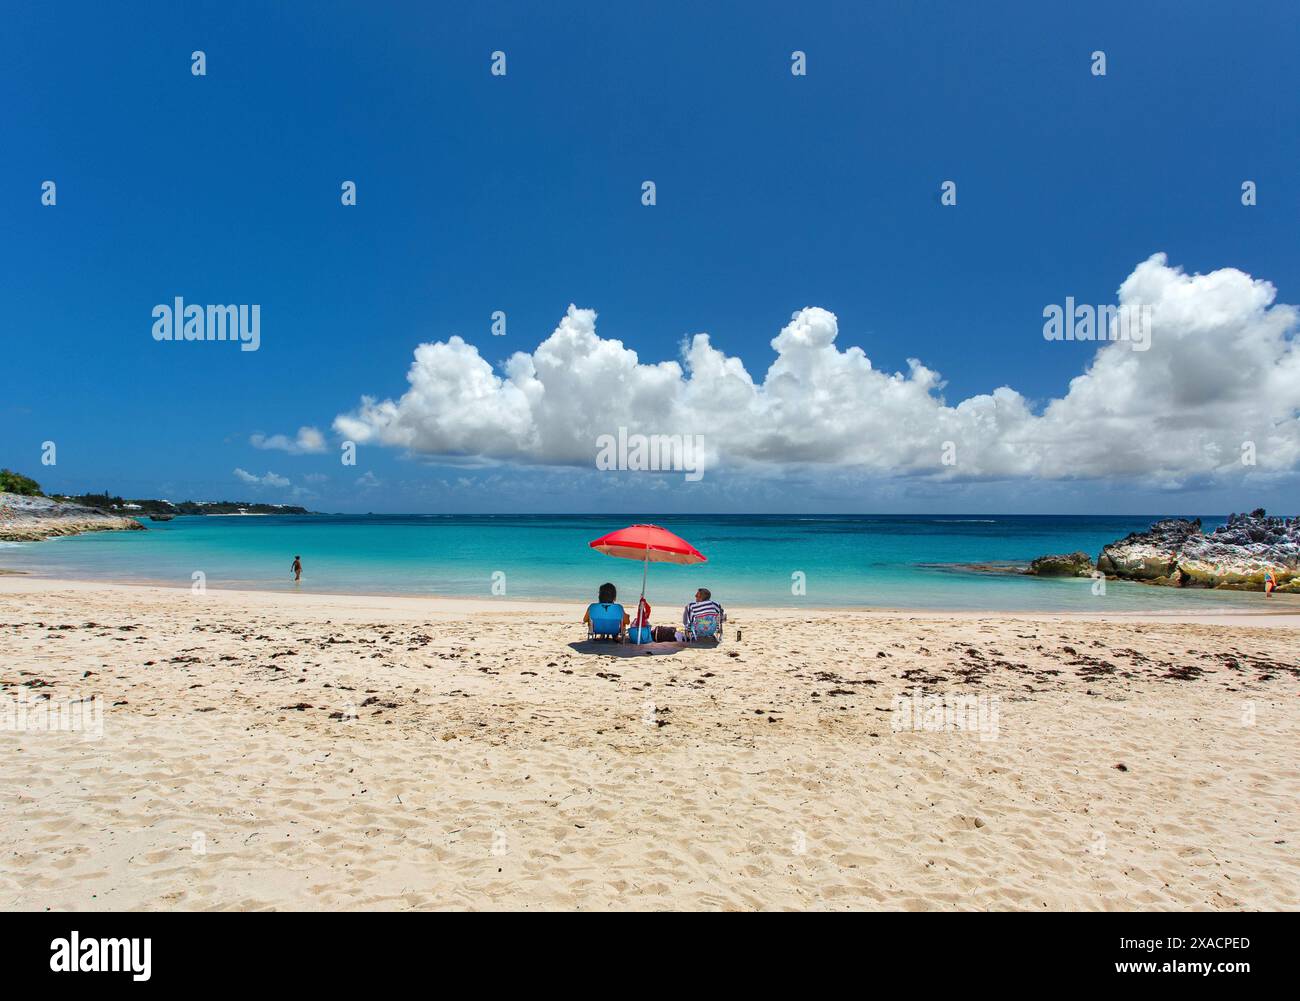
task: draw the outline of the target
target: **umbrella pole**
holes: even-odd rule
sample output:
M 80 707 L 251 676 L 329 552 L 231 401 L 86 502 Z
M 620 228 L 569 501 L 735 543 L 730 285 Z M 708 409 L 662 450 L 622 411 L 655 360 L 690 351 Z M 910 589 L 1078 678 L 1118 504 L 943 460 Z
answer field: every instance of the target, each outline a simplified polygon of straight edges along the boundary
M 642 605 L 645 593 L 648 569 L 648 554 L 649 550 L 647 547 L 643 563 L 643 581 L 640 598 L 638 602 L 637 631 L 637 642 L 641 643 L 641 628 L 643 624 Z

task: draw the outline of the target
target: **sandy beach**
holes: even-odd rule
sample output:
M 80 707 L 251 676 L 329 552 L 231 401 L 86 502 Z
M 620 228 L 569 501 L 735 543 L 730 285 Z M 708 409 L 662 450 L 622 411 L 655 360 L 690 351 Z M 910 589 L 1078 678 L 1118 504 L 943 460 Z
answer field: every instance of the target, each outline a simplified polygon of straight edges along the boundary
M 720 647 L 631 649 L 584 643 L 580 608 L 530 603 L 183 590 L 0 577 L 0 692 L 7 708 L 97 700 L 103 712 L 80 731 L 50 731 L 32 723 L 0 731 L 0 908 L 36 910 L 171 909 L 1294 909 L 1300 906 L 1300 783 L 1295 750 L 1300 731 L 1300 615 L 1100 617 L 731 609 L 730 633 Z

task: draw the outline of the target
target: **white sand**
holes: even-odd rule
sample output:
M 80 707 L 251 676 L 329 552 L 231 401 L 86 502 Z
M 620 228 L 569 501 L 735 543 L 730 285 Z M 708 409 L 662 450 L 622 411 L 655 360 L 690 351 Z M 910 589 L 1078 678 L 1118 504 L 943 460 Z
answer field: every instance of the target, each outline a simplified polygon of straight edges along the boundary
M 581 610 L 534 603 L 181 591 L 3 577 L 0 582 L 0 697 L 103 698 L 102 734 L 0 730 L 0 907 L 11 909 L 232 908 L 908 908 L 1300 908 L 1300 781 L 1297 770 L 1300 622 L 1292 615 L 1120 618 L 734 610 L 730 637 L 718 648 L 657 648 L 652 656 L 582 642 Z M 984 697 L 976 706 L 996 711 L 996 733 L 892 730 L 897 695 L 918 691 Z

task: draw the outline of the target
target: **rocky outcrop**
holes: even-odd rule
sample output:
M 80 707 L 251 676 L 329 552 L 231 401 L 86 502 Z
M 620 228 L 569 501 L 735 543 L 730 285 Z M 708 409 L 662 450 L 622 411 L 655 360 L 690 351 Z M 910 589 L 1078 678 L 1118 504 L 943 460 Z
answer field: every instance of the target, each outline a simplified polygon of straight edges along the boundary
M 1099 571 L 1109 577 L 1167 585 L 1263 591 L 1265 572 L 1273 572 L 1279 592 L 1300 593 L 1300 519 L 1268 517 L 1262 508 L 1247 515 L 1232 514 L 1226 524 L 1205 535 L 1199 521 L 1174 519 L 1158 522 L 1145 532 L 1132 534 L 1103 548 L 1096 565 Z
M 45 497 L 0 493 L 0 541 L 38 541 L 50 538 L 99 531 L 144 530 L 144 526 L 134 518 L 113 515 L 82 505 L 57 502 Z
M 1105 546 L 1098 558 L 1097 570 L 1108 577 L 1155 582 L 1167 579 L 1174 573 L 1177 563 L 1177 556 L 1187 539 L 1201 533 L 1201 520 L 1170 519 L 1157 522 L 1144 532 L 1131 533 L 1122 540 Z
M 1029 575 L 1066 577 L 1091 576 L 1094 571 L 1093 563 L 1088 554 L 1078 551 L 1070 554 L 1058 555 L 1047 555 L 1036 558 L 1024 572 Z

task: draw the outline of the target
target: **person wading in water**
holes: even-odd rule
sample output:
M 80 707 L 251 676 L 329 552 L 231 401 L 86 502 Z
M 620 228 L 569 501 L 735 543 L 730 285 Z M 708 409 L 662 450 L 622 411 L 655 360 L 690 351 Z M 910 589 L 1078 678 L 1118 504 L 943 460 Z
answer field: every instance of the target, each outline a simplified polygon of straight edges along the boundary
M 295 555 L 291 568 L 294 575 L 295 582 L 300 581 L 302 573 L 302 566 L 300 556 Z

